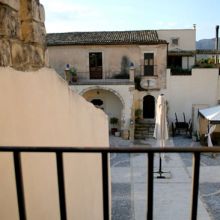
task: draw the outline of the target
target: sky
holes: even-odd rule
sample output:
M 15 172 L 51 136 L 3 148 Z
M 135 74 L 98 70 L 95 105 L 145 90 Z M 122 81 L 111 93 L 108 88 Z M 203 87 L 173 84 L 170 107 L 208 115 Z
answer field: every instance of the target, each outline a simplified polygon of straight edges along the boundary
M 116 31 L 133 30 L 184 29 L 189 29 L 193 28 L 193 24 L 196 24 L 196 40 L 211 38 L 215 38 L 215 29 L 216 25 L 220 25 L 220 0 L 140 0 L 74 0 L 39 0 L 44 5 L 46 16 L 46 28 L 48 33 L 67 32 L 96 31 Z

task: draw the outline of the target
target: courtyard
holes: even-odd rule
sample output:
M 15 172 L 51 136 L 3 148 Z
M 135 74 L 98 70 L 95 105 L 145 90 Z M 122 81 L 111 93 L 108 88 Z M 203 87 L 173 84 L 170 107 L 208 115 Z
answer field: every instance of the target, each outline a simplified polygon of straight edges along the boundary
M 119 154 L 113 153 L 111 157 L 112 194 L 112 220 L 139 220 L 146 219 L 147 195 L 147 156 L 142 154 Z M 164 179 L 156 179 L 157 175 L 155 172 L 154 185 L 154 219 L 159 220 L 167 219 L 172 220 L 180 219 L 181 220 L 189 219 L 190 213 L 191 183 L 192 155 L 188 154 L 180 154 L 179 153 L 162 155 L 162 170 L 170 173 L 163 174 L 167 177 Z M 217 174 L 220 167 L 220 155 L 203 154 L 201 156 L 199 195 L 198 210 L 198 220 L 215 220 L 220 219 L 220 209 L 219 207 L 220 199 L 219 195 L 220 191 L 220 176 Z M 131 141 L 121 139 L 121 138 L 110 136 L 110 142 L 112 147 L 144 146 L 142 147 L 151 146 L 158 146 L 155 139 L 147 139 L 133 144 Z M 169 146 L 181 147 L 200 146 L 200 142 L 194 142 L 189 138 L 182 136 L 177 136 L 173 138 L 170 138 L 166 145 Z M 158 156 L 156 153 L 154 161 L 154 170 L 158 172 L 159 160 Z

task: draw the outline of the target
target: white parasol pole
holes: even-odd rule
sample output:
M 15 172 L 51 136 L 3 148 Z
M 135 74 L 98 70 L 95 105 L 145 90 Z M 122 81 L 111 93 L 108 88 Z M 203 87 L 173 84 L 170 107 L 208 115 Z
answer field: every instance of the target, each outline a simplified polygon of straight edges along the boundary
M 155 125 L 154 136 L 158 141 L 160 143 L 160 147 L 165 147 L 165 141 L 168 140 L 168 134 L 167 115 L 167 110 L 166 101 L 163 94 L 160 94 L 157 100 L 156 109 L 156 120 Z M 167 178 L 161 174 L 166 173 L 170 173 L 168 172 L 163 172 L 162 169 L 162 157 L 160 152 L 159 154 L 159 170 L 156 172 L 154 172 L 159 174 L 160 175 L 156 177 L 159 178 Z

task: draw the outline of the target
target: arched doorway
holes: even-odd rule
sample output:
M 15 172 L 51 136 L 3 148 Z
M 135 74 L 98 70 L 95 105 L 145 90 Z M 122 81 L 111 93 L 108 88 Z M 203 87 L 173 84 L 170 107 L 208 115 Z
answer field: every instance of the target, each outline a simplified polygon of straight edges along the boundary
M 148 119 L 154 119 L 155 115 L 155 98 L 153 96 L 149 95 L 148 95 L 144 97 L 143 100 L 143 118 Z
M 85 91 L 82 95 L 86 100 L 92 103 L 98 108 L 102 109 L 109 117 L 109 123 L 111 118 L 116 118 L 118 119 L 117 128 L 120 129 L 121 129 L 121 125 L 123 113 L 123 106 L 124 106 L 121 100 L 114 92 L 100 88 L 92 88 L 90 89 Z M 111 128 L 111 124 L 109 124 L 109 128 Z

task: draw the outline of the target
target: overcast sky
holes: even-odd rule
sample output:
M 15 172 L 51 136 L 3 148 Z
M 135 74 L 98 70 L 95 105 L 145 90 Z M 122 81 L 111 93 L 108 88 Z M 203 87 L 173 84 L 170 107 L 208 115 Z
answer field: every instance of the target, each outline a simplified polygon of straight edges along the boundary
M 193 24 L 197 24 L 197 40 L 207 38 L 211 38 L 215 37 L 215 26 L 220 24 L 220 0 L 140 0 L 74 0 L 39 0 L 44 5 L 46 14 L 46 28 L 48 33 L 59 32 L 92 31 L 142 30 L 153 29 L 184 29 L 193 28 Z

